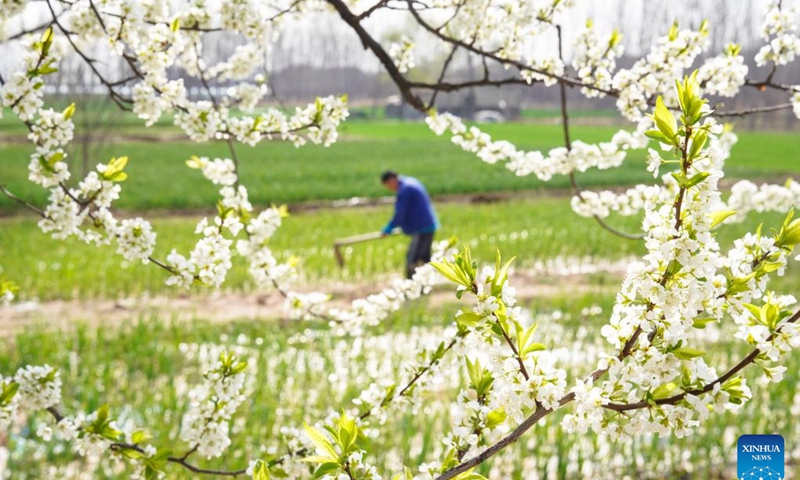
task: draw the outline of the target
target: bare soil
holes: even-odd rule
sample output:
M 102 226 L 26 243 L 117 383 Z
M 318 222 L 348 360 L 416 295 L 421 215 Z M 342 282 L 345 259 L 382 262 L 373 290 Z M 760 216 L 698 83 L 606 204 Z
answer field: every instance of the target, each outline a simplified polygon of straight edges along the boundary
M 215 322 L 227 322 L 245 319 L 286 321 L 283 297 L 278 293 L 256 293 L 216 291 L 208 294 L 192 294 L 118 299 L 62 300 L 38 303 L 26 302 L 0 308 L 0 338 L 13 336 L 17 332 L 33 327 L 57 330 L 68 329 L 78 324 L 86 324 L 90 326 L 113 326 L 128 321 L 154 317 L 182 321 L 200 319 Z M 600 286 L 587 283 L 587 277 L 579 275 L 543 278 L 530 272 L 517 271 L 513 279 L 518 301 L 525 302 L 535 298 L 544 298 L 567 294 L 608 294 L 613 286 Z M 388 281 L 356 285 L 350 284 L 334 284 L 316 289 L 332 294 L 331 307 L 347 308 L 353 300 L 378 292 L 389 285 Z M 432 308 L 442 308 L 457 302 L 453 289 L 442 286 L 423 299 Z

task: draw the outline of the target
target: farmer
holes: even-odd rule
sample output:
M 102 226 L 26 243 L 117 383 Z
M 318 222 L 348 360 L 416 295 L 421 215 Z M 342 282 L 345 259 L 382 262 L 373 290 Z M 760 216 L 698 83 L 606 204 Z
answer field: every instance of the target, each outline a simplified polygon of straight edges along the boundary
M 434 233 L 439 227 L 438 221 L 429 196 L 424 186 L 417 180 L 411 177 L 401 176 L 390 170 L 386 170 L 381 176 L 381 181 L 386 188 L 397 193 L 394 214 L 392 218 L 382 231 L 383 236 L 389 235 L 395 228 L 400 227 L 404 234 L 412 236 L 406 258 L 406 278 L 411 278 L 417 267 L 430 261 L 431 257 L 431 250 Z

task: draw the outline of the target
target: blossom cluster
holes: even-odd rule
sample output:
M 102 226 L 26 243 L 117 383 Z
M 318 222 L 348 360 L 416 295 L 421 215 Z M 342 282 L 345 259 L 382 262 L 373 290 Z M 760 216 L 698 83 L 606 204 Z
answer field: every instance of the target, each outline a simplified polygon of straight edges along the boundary
M 580 30 L 576 37 L 572 63 L 573 68 L 577 71 L 578 76 L 583 83 L 598 88 L 594 89 L 587 86 L 581 88 L 581 92 L 588 97 L 601 97 L 606 94 L 601 90 L 611 90 L 613 73 L 616 68 L 616 59 L 622 55 L 624 49 L 620 42 L 621 36 L 616 30 L 612 32 L 608 39 L 602 39 L 595 30 L 593 22 L 588 21 L 584 28 Z
M 414 43 L 409 39 L 404 39 L 401 41 L 392 43 L 389 48 L 389 54 L 395 64 L 400 72 L 401 73 L 406 73 L 415 67 L 414 48 Z
M 757 185 L 747 180 L 738 181 L 731 186 L 731 193 L 727 200 L 718 204 L 718 211 L 729 211 L 730 215 L 724 219 L 724 223 L 734 223 L 744 221 L 750 212 L 785 212 L 800 206 L 800 183 L 790 178 L 784 185 L 768 184 Z M 640 185 L 619 194 L 611 191 L 584 191 L 572 198 L 572 208 L 579 215 L 586 217 L 596 216 L 600 218 L 607 218 L 612 212 L 625 216 L 633 215 L 642 211 L 648 202 L 663 202 L 673 197 L 677 185 L 670 176 L 664 176 L 666 186 L 648 186 Z
M 394 381 L 385 378 L 371 384 L 362 391 L 353 403 L 360 408 L 360 412 L 352 412 L 356 417 L 360 427 L 366 430 L 372 420 L 380 424 L 384 424 L 390 411 L 409 406 L 415 409 L 420 407 L 422 393 L 433 387 L 444 372 L 443 362 L 447 353 L 462 348 L 463 341 L 470 332 L 449 327 L 444 332 L 444 336 L 451 339 L 447 341 L 436 341 L 431 345 L 425 346 L 417 352 L 414 359 L 404 364 L 401 369 L 404 373 L 402 380 Z
M 550 150 L 546 157 L 539 151 L 521 151 L 509 142 L 492 140 L 491 136 L 474 126 L 468 128 L 460 118 L 448 113 L 433 113 L 425 120 L 434 133 L 441 135 L 447 132 L 452 135 L 451 140 L 464 150 L 475 154 L 486 163 L 506 162 L 506 167 L 519 176 L 534 175 L 542 181 L 548 181 L 555 175 L 567 175 L 573 172 L 583 172 L 591 168 L 607 169 L 619 166 L 626 156 L 626 150 L 644 148 L 648 142 L 644 134 L 646 123 L 642 122 L 634 133 L 623 130 L 616 133 L 610 141 L 594 145 L 578 141 L 572 142 L 572 148 L 559 147 Z
M 238 360 L 235 356 L 223 354 L 217 363 L 204 374 L 205 380 L 189 392 L 190 405 L 183 417 L 180 438 L 194 448 L 199 454 L 208 458 L 219 457 L 231 443 L 229 436 L 229 421 L 245 398 L 244 394 L 246 362 Z
M 55 369 L 47 365 L 42 366 L 27 366 L 18 370 L 13 380 L 19 385 L 18 394 L 22 405 L 26 408 L 33 410 L 38 410 L 56 406 L 61 401 L 61 382 L 60 373 Z
M 658 186 L 638 185 L 619 194 L 611 191 L 584 191 L 572 198 L 571 203 L 573 211 L 582 217 L 589 217 L 606 218 L 613 212 L 626 216 L 637 214 L 644 208 L 646 201 L 658 198 L 662 193 L 668 195 L 669 191 Z
M 142 443 L 151 438 L 145 431 L 132 429 L 122 430 L 109 414 L 109 408 L 106 404 L 89 414 L 80 413 L 74 417 L 64 416 L 57 410 L 61 399 L 61 381 L 59 372 L 48 365 L 41 366 L 27 366 L 19 369 L 13 378 L 0 377 L 0 428 L 6 428 L 11 424 L 18 410 L 25 410 L 28 415 L 40 410 L 48 410 L 56 419 L 55 429 L 41 421 L 36 428 L 36 436 L 45 442 L 50 442 L 54 437 L 66 442 L 71 442 L 75 453 L 86 458 L 90 464 L 97 464 L 102 456 L 110 451 L 121 460 L 127 460 L 133 467 L 134 473 L 132 478 L 145 479 L 145 471 L 148 466 L 152 473 L 159 471 L 153 463 L 148 463 L 157 453 L 156 447 Z
M 500 58 L 521 59 L 525 56 L 528 41 L 544 32 L 553 30 L 556 17 L 576 4 L 574 0 L 534 0 L 523 2 L 495 2 L 486 0 L 471 2 L 459 2 L 455 0 L 437 0 L 434 4 L 439 8 L 456 8 L 458 13 L 442 28 L 442 32 L 449 37 L 484 51 L 495 52 Z M 542 65 L 530 65 L 532 69 L 539 70 Z
M 0 87 L 0 98 L 2 98 L 2 105 L 6 108 L 10 107 L 15 114 L 23 121 L 30 121 L 43 104 L 42 96 L 43 92 L 41 88 L 44 84 L 42 82 L 41 77 L 37 76 L 30 78 L 23 72 L 14 72 L 9 80 Z
M 786 212 L 793 208 L 800 207 L 800 183 L 790 178 L 784 185 L 764 184 L 758 186 L 747 180 L 739 181 L 731 187 L 731 194 L 727 201 L 727 208 L 736 212 L 730 217 L 730 221 L 741 221 L 750 211 L 763 212 Z
M 597 371 L 606 374 L 605 380 L 596 383 L 594 377 L 578 382 L 572 390 L 575 396 L 575 412 L 564 417 L 563 424 L 568 431 L 584 432 L 589 429 L 619 438 L 648 432 L 684 436 L 708 417 L 710 410 L 736 409 L 750 398 L 751 393 L 742 377 L 730 376 L 727 381 L 702 359 L 705 353 L 690 346 L 696 330 L 729 314 L 739 326 L 738 336 L 768 355 L 762 366 L 768 375 L 780 379 L 782 370 L 769 364 L 800 343 L 800 330 L 778 314 L 794 302 L 794 297 L 775 297 L 767 290 L 768 272 L 782 273 L 795 239 L 792 232 L 795 224 L 786 225 L 777 239 L 750 234 L 737 241 L 727 255 L 722 253 L 711 229 L 724 218 L 716 214 L 724 207 L 718 187 L 726 154 L 717 142 L 711 142 L 705 150 L 679 148 L 715 135 L 713 124 L 707 120 L 700 126 L 702 115 L 686 114 L 694 109 L 692 96 L 697 87 L 690 78 L 677 88 L 682 99 L 684 125 L 678 129 L 672 114 L 660 104 L 654 117 L 658 128 L 673 145 L 672 151 L 678 153 L 681 171 L 671 176 L 676 183 L 665 198 L 654 194 L 652 189 L 646 189 L 644 229 L 647 253 L 641 261 L 630 264 L 608 324 L 601 329 L 601 334 L 621 353 L 617 356 L 606 356 L 598 362 Z M 625 411 L 624 422 L 614 412 Z M 765 303 L 757 307 L 750 302 Z
M 737 95 L 740 89 L 746 82 L 746 76 L 749 70 L 747 66 L 744 62 L 744 57 L 739 54 L 740 47 L 734 44 L 730 44 L 726 46 L 725 52 L 721 55 L 710 58 L 703 63 L 698 72 L 698 79 L 705 88 L 707 93 L 714 95 L 719 95 L 725 97 L 733 97 Z
M 536 324 L 529 321 L 516 304 L 516 291 L 508 282 L 509 261 L 502 265 L 499 255 L 495 267 L 485 267 L 478 271 L 473 265 L 469 251 L 466 247 L 463 252 L 454 256 L 452 261 L 446 259 L 432 264 L 444 277 L 458 285 L 459 296 L 466 294 L 475 295 L 475 302 L 471 310 L 462 310 L 456 317 L 457 326 L 463 332 L 463 341 L 455 346 L 454 351 L 466 363 L 470 390 L 462 390 L 452 410 L 454 427 L 443 440 L 448 452 L 442 460 L 421 464 L 416 479 L 430 479 L 454 466 L 464 458 L 480 453 L 482 447 L 495 441 L 498 434 L 508 431 L 507 418 L 518 424 L 534 411 L 557 409 L 567 390 L 566 371 L 556 366 L 555 358 L 544 345 L 535 341 Z
M 631 68 L 619 70 L 614 76 L 612 84 L 619 93 L 616 105 L 621 114 L 632 121 L 638 121 L 649 108 L 648 102 L 658 95 L 664 96 L 666 103 L 672 105 L 677 104 L 673 89 L 674 79 L 682 77 L 685 70 L 689 68 L 697 57 L 708 45 L 708 28 L 706 22 L 696 31 L 683 29 L 679 29 L 676 22 L 667 36 L 661 37 L 646 56 L 635 63 Z
M 286 303 L 287 310 L 292 318 L 300 319 L 323 318 L 331 321 L 337 333 L 357 333 L 365 326 L 378 324 L 409 301 L 428 294 L 436 283 L 440 282 L 440 278 L 430 264 L 417 267 L 411 279 L 398 279 L 393 281 L 391 286 L 378 293 L 369 295 L 352 301 L 349 309 L 327 308 L 325 304 L 330 300 L 330 296 L 317 292 L 304 294 L 292 293 L 287 296 Z M 433 246 L 432 261 L 436 261 L 447 256 L 453 252 L 453 245 L 448 241 L 442 241 Z
M 798 10 L 794 7 L 788 9 L 782 6 L 782 2 L 778 0 L 773 0 L 769 3 L 761 31 L 762 38 L 767 42 L 755 56 L 756 64 L 762 66 L 772 62 L 775 66 L 785 65 L 793 61 L 796 55 L 800 54 L 800 38 L 795 32 L 797 28 L 796 18 Z

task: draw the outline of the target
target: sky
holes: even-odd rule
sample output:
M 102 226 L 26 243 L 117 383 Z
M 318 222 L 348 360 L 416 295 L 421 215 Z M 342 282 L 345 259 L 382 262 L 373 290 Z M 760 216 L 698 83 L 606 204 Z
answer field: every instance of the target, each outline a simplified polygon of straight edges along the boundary
M 759 46 L 758 32 L 768 0 L 672 0 L 668 2 L 655 2 L 651 0 L 578 0 L 575 8 L 561 18 L 566 38 L 570 38 L 591 17 L 599 32 L 610 32 L 615 26 L 621 30 L 626 53 L 636 55 L 644 54 L 656 39 L 667 32 L 672 21 L 677 19 L 682 25 L 698 26 L 702 18 L 711 20 L 712 38 L 721 46 L 723 38 L 745 44 Z M 316 66 L 354 67 L 371 72 L 380 68 L 371 53 L 364 51 L 354 33 L 332 13 L 313 13 L 289 20 L 278 44 L 272 62 L 273 70 L 279 70 L 290 65 L 306 64 Z M 421 62 L 427 58 L 443 56 L 444 51 L 423 32 L 413 30 L 410 15 L 396 12 L 382 12 L 368 20 L 368 29 L 380 40 L 403 34 L 411 36 L 417 44 L 415 54 Z M 18 31 L 20 23 L 29 27 L 42 19 L 41 3 L 30 5 L 20 18 L 12 19 L 6 27 L 8 34 Z M 0 44 L 0 72 L 4 72 L 19 61 L 18 47 Z M 555 33 L 539 36 L 534 43 L 536 52 L 553 51 L 557 46 Z M 800 0 L 783 0 L 784 7 L 800 7 Z M 571 48 L 567 43 L 564 54 L 569 57 Z

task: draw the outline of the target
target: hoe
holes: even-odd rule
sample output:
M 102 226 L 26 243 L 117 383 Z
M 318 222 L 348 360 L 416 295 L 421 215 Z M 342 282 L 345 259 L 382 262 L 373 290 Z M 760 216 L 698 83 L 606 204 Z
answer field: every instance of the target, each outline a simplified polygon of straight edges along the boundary
M 339 267 L 344 267 L 345 261 L 342 251 L 342 247 L 345 246 L 364 242 L 379 239 L 383 237 L 382 232 L 372 232 L 364 234 L 342 238 L 335 240 L 333 246 L 336 260 Z

